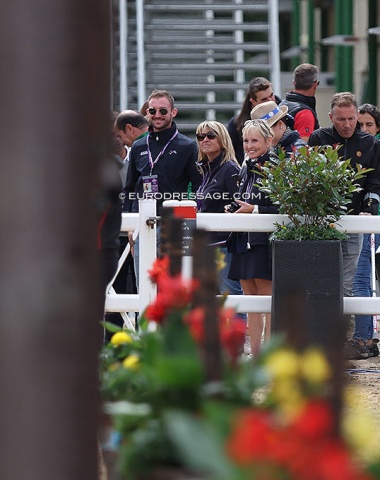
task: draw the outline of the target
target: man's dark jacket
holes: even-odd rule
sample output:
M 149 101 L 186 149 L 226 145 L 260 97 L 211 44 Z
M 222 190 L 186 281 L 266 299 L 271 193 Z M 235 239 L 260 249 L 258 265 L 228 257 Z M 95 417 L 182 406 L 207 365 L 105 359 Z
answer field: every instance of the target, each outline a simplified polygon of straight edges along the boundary
M 358 127 L 350 138 L 346 139 L 340 136 L 334 127 L 322 128 L 312 133 L 309 139 L 309 146 L 320 145 L 329 145 L 333 146 L 340 145 L 339 155 L 345 160 L 350 159 L 353 169 L 358 163 L 364 167 L 374 169 L 357 182 L 363 190 L 354 193 L 351 204 L 347 206 L 348 213 L 357 215 L 361 212 L 367 212 L 373 215 L 377 215 L 380 192 L 380 143 L 373 135 L 362 132 Z
M 287 93 L 286 94 L 285 99 L 280 103 L 280 107 L 284 105 L 288 107 L 288 114 L 294 119 L 297 114 L 302 110 L 306 109 L 311 111 L 315 119 L 314 130 L 319 129 L 319 124 L 316 112 L 316 98 L 313 96 L 308 96 L 292 91 Z M 290 125 L 293 130 L 295 125 Z
M 196 191 L 200 184 L 202 179 L 200 172 L 196 169 L 197 153 L 197 145 L 195 141 L 178 132 L 152 170 L 152 175 L 157 175 L 158 179 L 158 186 L 160 194 L 165 195 L 165 198 L 158 199 L 157 204 L 158 212 L 164 199 L 171 200 L 169 199 L 184 200 L 188 189 L 189 182 L 192 182 L 192 190 Z M 148 140 L 153 160 L 157 157 L 173 135 L 177 128 L 174 122 L 171 127 L 162 131 L 156 132 L 150 132 L 148 136 L 135 141 L 132 146 L 129 157 L 129 166 L 126 184 L 126 198 L 133 199 L 132 212 L 138 212 L 138 198 L 143 198 L 143 182 L 142 177 L 150 175 L 151 169 L 148 158 L 147 143 Z

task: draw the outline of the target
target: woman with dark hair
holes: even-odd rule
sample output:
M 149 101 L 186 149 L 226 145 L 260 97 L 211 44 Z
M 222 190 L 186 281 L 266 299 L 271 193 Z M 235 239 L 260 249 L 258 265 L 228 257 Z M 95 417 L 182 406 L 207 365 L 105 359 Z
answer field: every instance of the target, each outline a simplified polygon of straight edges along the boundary
M 250 82 L 247 88 L 245 97 L 240 111 L 237 116 L 231 118 L 228 123 L 227 129 L 232 141 L 237 161 L 242 164 L 244 157 L 242 138 L 242 132 L 245 122 L 251 118 L 250 115 L 252 108 L 259 104 L 270 101 L 276 101 L 276 103 L 280 103 L 281 99 L 275 96 L 271 82 L 267 79 L 263 77 L 254 77 Z
M 380 110 L 375 106 L 371 104 L 366 103 L 358 107 L 358 120 L 361 130 L 379 138 L 380 138 Z

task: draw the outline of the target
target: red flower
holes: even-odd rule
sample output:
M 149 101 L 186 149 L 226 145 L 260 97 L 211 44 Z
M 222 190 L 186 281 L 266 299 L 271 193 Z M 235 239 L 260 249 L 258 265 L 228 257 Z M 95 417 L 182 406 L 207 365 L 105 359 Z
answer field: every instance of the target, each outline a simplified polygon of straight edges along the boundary
M 220 336 L 222 344 L 233 360 L 236 360 L 240 354 L 244 342 L 246 331 L 246 325 L 244 321 L 236 317 L 235 309 L 229 308 L 220 311 Z
M 309 401 L 294 422 L 294 427 L 298 434 L 311 440 L 318 440 L 318 438 L 331 434 L 333 425 L 333 414 L 330 406 L 326 401 L 315 399 Z
M 158 295 L 153 303 L 149 304 L 147 308 L 145 314 L 148 319 L 157 323 L 161 323 L 165 320 L 164 319 L 168 312 L 168 306 L 159 295 Z
M 160 278 L 168 276 L 169 262 L 169 258 L 168 256 L 164 256 L 164 257 L 156 259 L 151 268 L 148 272 L 150 278 L 152 282 L 158 284 L 160 280 Z
M 233 430 L 230 437 L 227 441 L 226 448 L 228 454 L 233 461 L 242 466 L 252 464 L 254 460 L 264 461 L 270 457 L 272 447 L 275 441 L 274 437 L 275 433 L 272 428 L 269 413 L 264 411 L 250 410 L 241 410 L 237 416 L 233 426 Z
M 188 314 L 184 318 L 184 322 L 189 325 L 189 328 L 192 336 L 198 343 L 203 343 L 204 339 L 204 332 L 205 312 L 204 308 L 198 307 L 194 309 Z
M 231 434 L 226 444 L 226 450 L 229 457 L 239 466 L 250 469 L 255 473 L 255 478 L 280 478 L 275 475 L 271 477 L 271 472 L 282 472 L 285 478 L 290 478 L 294 480 L 339 480 L 343 478 L 347 480 L 371 480 L 370 476 L 360 470 L 351 458 L 350 452 L 340 439 L 332 436 L 330 431 L 331 423 L 331 411 L 322 401 L 312 401 L 304 410 L 294 424 L 284 425 L 278 424 L 270 411 L 258 410 L 241 410 L 236 417 L 233 425 Z M 300 428 L 300 422 L 306 420 L 305 415 L 316 416 L 315 422 L 309 422 L 305 429 Z M 317 428 L 318 419 L 324 424 L 321 428 Z
M 355 464 L 352 459 L 349 450 L 340 440 L 336 439 L 325 443 L 322 448 L 319 450 L 318 461 L 319 478 L 326 480 L 340 480 L 343 478 L 346 480 L 369 480 L 371 477 L 360 470 Z
M 192 295 L 196 285 L 196 281 L 188 281 L 181 278 L 181 276 L 173 277 L 165 275 L 160 275 L 158 285 L 159 291 L 154 302 L 147 307 L 146 314 L 147 318 L 158 323 L 162 323 L 169 312 L 175 310 L 179 310 L 188 306 L 192 299 Z

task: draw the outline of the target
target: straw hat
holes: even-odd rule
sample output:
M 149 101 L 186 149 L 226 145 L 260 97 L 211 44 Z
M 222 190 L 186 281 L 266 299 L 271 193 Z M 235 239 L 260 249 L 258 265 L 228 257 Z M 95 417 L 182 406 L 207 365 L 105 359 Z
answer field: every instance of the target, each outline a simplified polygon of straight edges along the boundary
M 257 105 L 252 109 L 250 115 L 252 120 L 261 119 L 265 121 L 270 127 L 274 125 L 277 121 L 286 116 L 288 111 L 288 107 L 284 105 L 279 106 L 273 101 L 269 101 Z

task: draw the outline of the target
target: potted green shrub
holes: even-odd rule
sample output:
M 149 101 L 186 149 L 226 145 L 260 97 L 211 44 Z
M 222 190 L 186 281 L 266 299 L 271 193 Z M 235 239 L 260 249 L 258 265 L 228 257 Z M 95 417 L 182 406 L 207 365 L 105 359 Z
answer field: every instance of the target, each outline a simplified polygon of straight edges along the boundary
M 281 152 L 277 165 L 264 165 L 263 172 L 262 188 L 279 208 L 279 213 L 288 215 L 290 222 L 276 225 L 276 229 L 271 236 L 272 244 L 273 280 L 272 322 L 274 330 L 283 330 L 286 324 L 294 321 L 293 340 L 299 343 L 318 343 L 326 345 L 336 336 L 343 308 L 342 265 L 341 242 L 347 235 L 335 227 L 340 217 L 347 214 L 353 192 L 359 191 L 358 181 L 368 170 L 358 164 L 356 169 L 351 167 L 350 160 L 341 160 L 338 147 L 326 146 L 324 147 L 301 147 L 290 158 Z

